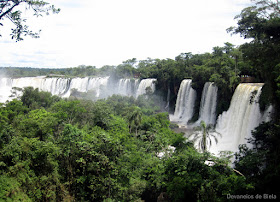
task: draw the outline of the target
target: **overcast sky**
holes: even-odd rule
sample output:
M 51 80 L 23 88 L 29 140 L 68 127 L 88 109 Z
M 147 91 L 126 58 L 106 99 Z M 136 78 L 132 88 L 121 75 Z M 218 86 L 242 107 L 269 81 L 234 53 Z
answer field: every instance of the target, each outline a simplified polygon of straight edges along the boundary
M 0 66 L 35 67 L 51 68 L 72 67 L 80 65 L 92 65 L 98 67 L 105 65 L 117 65 L 128 59 L 135 58 L 142 60 L 148 58 L 174 58 L 181 53 L 187 52 L 198 53 L 211 52 L 214 46 L 223 46 L 226 41 L 239 46 L 246 41 L 237 35 L 233 36 L 226 32 L 226 28 L 237 25 L 234 17 L 244 8 L 249 6 L 250 0 L 50 0 L 46 0 L 62 10 L 59 14 L 40 18 L 28 18 L 29 25 L 35 30 L 42 29 L 39 40 L 25 37 L 24 41 L 16 42 L 10 39 L 9 24 L 5 19 L 4 25 L 1 29 L 0 46 Z

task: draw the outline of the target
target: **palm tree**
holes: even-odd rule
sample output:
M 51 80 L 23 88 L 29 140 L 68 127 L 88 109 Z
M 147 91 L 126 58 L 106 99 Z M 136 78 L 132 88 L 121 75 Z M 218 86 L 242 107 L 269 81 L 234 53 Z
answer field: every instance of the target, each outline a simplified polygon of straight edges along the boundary
M 138 128 L 140 125 L 142 121 L 142 114 L 143 116 L 141 109 L 138 107 L 134 107 L 134 108 L 131 114 L 129 114 L 128 118 L 130 133 L 132 129 L 132 126 L 134 126 L 136 130 L 136 135 L 137 137 L 137 132 Z
M 215 131 L 213 127 L 210 125 L 207 126 L 205 122 L 203 121 L 201 121 L 200 124 L 200 126 L 194 128 L 194 133 L 189 137 L 194 136 L 192 140 L 195 142 L 199 141 L 198 142 L 198 145 L 200 150 L 204 153 L 205 152 L 210 148 L 212 144 L 212 137 L 215 141 L 217 145 L 217 141 L 218 143 L 217 135 L 221 136 L 221 134 Z M 208 147 L 209 144 L 209 148 Z

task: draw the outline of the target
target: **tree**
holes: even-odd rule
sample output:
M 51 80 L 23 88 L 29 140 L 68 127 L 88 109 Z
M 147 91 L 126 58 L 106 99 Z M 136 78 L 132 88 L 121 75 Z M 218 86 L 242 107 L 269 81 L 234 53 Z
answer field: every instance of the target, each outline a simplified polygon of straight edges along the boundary
M 136 137 L 137 135 L 137 131 L 142 121 L 142 112 L 140 108 L 138 107 L 133 107 L 131 114 L 128 115 L 128 119 L 130 131 L 131 132 L 133 126 L 135 127 Z
M 280 67 L 279 69 L 280 59 L 280 2 L 275 0 L 255 0 L 255 5 L 244 9 L 242 11 L 236 18 L 238 22 L 236 27 L 231 27 L 227 30 L 233 34 L 239 34 L 245 38 L 252 39 L 250 42 L 243 44 L 240 48 L 243 53 L 244 59 L 250 63 L 250 65 L 254 67 L 255 76 L 256 75 L 260 78 L 261 82 L 265 82 L 271 89 L 270 102 L 275 104 L 279 103 L 280 99 L 280 95 L 276 93 L 280 91 L 280 80 L 278 77 L 280 73 Z
M 221 134 L 217 132 L 209 125 L 207 126 L 205 122 L 203 121 L 201 121 L 200 126 L 196 127 L 195 130 L 194 134 L 191 134 L 194 136 L 193 139 L 194 142 L 198 141 L 198 145 L 200 150 L 204 153 L 210 148 L 212 144 L 212 138 L 214 139 L 217 144 L 218 140 L 215 134 L 217 134 L 221 136 Z M 209 145 L 209 148 L 208 147 Z
M 39 0 L 0 0 L 0 22 L 0 26 L 4 26 L 1 22 L 4 18 L 6 18 L 12 22 L 14 26 L 14 27 L 11 34 L 13 40 L 19 41 L 23 40 L 22 36 L 26 36 L 28 35 L 32 37 L 37 38 L 39 37 L 39 33 L 29 30 L 29 26 L 26 25 L 26 23 L 27 19 L 22 16 L 21 5 L 25 6 L 26 11 L 27 10 L 31 10 L 36 17 L 43 16 L 43 14 L 49 15 L 50 12 L 55 13 L 59 13 L 60 9 L 56 9 L 53 5 L 49 5 L 49 3 L 45 1 Z
M 57 102 L 62 99 L 61 98 L 57 96 L 51 96 L 53 95 L 49 92 L 40 91 L 42 92 L 40 92 L 38 88 L 34 89 L 33 87 L 25 87 L 23 91 L 23 95 L 21 96 L 21 100 L 23 104 L 24 105 L 31 109 L 37 109 L 42 107 L 47 108 L 49 107 L 56 102 Z

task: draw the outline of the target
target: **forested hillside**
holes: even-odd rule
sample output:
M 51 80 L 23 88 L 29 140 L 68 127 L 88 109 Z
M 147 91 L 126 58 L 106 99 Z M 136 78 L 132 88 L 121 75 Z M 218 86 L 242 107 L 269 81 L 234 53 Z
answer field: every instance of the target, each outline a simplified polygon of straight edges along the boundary
M 0 199 L 5 200 L 45 201 L 54 200 L 100 201 L 107 199 L 130 201 L 139 199 L 156 200 L 161 193 L 166 192 L 169 198 L 176 202 L 184 199 L 217 200 L 225 200 L 225 194 L 244 193 L 253 189 L 252 185 L 246 182 L 246 178 L 234 172 L 230 167 L 226 166 L 228 159 L 218 159 L 207 153 L 202 154 L 196 151 L 191 142 L 186 142 L 184 136 L 171 131 L 167 113 L 155 113 L 156 107 L 151 100 L 147 100 L 141 96 L 136 100 L 132 98 L 117 96 L 95 102 L 79 100 L 63 100 L 44 92 L 39 92 L 31 88 L 26 88 L 20 100 L 14 100 L 1 107 L 0 150 L 1 173 L 0 182 Z M 211 160 L 213 166 L 205 165 L 206 160 Z M 176 148 L 174 153 L 171 146 Z

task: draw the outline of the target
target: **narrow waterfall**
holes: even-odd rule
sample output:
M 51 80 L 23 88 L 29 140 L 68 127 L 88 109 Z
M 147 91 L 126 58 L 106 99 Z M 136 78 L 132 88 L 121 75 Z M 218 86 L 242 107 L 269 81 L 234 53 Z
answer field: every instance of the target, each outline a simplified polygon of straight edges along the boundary
M 260 111 L 258 101 L 261 91 L 263 84 L 251 83 L 244 84 L 239 84 L 235 91 L 231 101 L 229 109 L 218 117 L 216 128 L 216 131 L 220 133 L 222 136 L 220 139 L 218 136 L 218 145 L 213 144 L 209 151 L 213 152 L 217 154 L 220 151 L 225 151 L 225 150 L 234 152 L 238 151 L 239 144 L 245 144 L 247 139 L 251 137 L 251 131 L 261 123 L 265 118 Z
M 12 85 L 12 80 L 9 78 L 0 78 L 0 103 L 3 103 L 7 101 L 8 100 L 10 100 L 9 96 L 11 95 Z
M 217 98 L 217 94 L 218 90 L 217 86 L 215 86 L 213 82 L 206 82 L 203 89 L 201 101 L 200 105 L 199 118 L 196 124 L 198 124 L 203 120 L 207 125 L 211 124 L 214 125 L 216 121 L 216 114 Z
M 141 95 L 142 95 L 146 94 L 146 90 L 149 86 L 151 89 L 152 94 L 155 90 L 155 83 L 156 79 L 148 78 L 150 79 L 145 79 L 141 80 L 141 81 L 137 89 L 136 96 L 137 97 Z
M 132 96 L 134 95 L 133 91 L 134 87 L 133 88 L 134 82 L 130 79 L 120 79 L 118 82 L 117 87 L 118 85 L 116 93 L 117 94 L 125 96 Z
M 178 95 L 177 97 L 175 111 L 174 115 L 170 117 L 172 121 L 177 121 L 182 123 L 185 124 L 192 118 L 194 112 L 194 108 L 196 96 L 196 91 L 191 87 L 192 81 L 193 80 L 187 79 L 186 79 L 181 82 Z
M 169 87 L 168 86 L 168 90 L 166 102 L 165 110 L 169 111 L 170 100 L 170 96 L 171 92 Z

